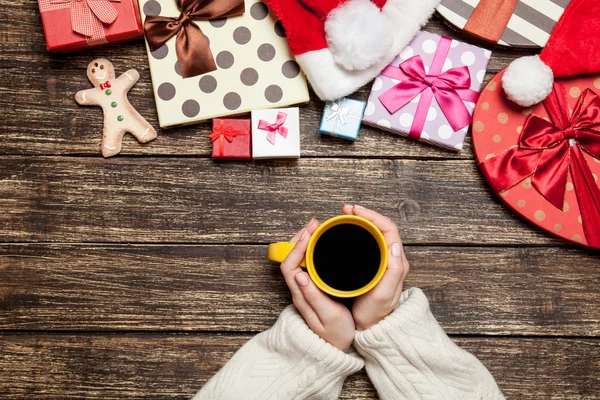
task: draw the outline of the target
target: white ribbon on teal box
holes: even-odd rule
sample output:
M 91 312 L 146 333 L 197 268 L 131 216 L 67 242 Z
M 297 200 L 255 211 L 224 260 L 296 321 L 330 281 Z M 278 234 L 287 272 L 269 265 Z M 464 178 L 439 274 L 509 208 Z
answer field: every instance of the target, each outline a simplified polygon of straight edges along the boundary
M 341 99 L 327 102 L 324 111 L 320 126 L 320 131 L 325 134 L 354 141 L 358 138 L 358 134 L 366 105 L 363 101 L 345 98 Z

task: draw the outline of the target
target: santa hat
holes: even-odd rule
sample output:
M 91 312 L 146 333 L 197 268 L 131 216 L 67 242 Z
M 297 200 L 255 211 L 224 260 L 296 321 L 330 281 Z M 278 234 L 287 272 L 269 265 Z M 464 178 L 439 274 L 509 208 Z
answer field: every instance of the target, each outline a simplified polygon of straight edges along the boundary
M 552 91 L 554 78 L 574 76 L 583 74 L 600 72 L 600 58 L 597 54 L 600 49 L 600 0 L 572 0 L 554 29 L 545 47 L 539 55 L 524 57 L 513 61 L 505 71 L 502 80 L 502 85 L 509 99 L 524 107 L 528 107 L 543 101 Z
M 345 96 L 353 92 L 376 77 L 408 44 L 433 13 L 440 0 L 265 0 L 284 26 L 287 36 L 290 49 L 306 75 L 317 95 L 324 100 L 334 100 Z

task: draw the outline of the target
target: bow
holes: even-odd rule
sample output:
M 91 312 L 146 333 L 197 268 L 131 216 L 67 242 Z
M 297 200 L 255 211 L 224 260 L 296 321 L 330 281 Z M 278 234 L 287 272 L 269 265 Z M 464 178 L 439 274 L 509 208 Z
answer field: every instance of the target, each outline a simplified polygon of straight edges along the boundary
M 104 43 L 106 42 L 105 38 L 104 29 L 102 24 L 111 24 L 118 18 L 118 12 L 110 2 L 119 2 L 122 0 L 38 0 L 40 7 L 40 12 L 47 12 L 66 8 L 70 8 L 71 25 L 71 29 L 75 32 L 84 36 L 89 39 L 104 39 Z
M 402 81 L 378 97 L 381 102 L 392 115 L 421 93 L 430 88 L 447 120 L 455 132 L 471 124 L 471 116 L 457 90 L 470 88 L 471 82 L 468 66 L 453 68 L 443 73 L 437 73 L 433 72 L 429 75 L 426 74 L 422 58 L 419 56 L 415 56 L 402 63 L 399 67 L 387 66 L 380 75 Z M 476 101 L 477 97 L 471 100 Z
M 596 247 L 600 246 L 600 191 L 583 155 L 584 151 L 600 160 L 600 96 L 587 88 L 579 98 L 573 112 L 569 111 L 564 83 L 555 83 L 553 93 L 543 102 L 551 121 L 532 114 L 527 118 L 520 136 L 518 145 L 486 161 L 480 165 L 484 174 L 494 190 L 499 193 L 510 188 L 529 176 L 532 176 L 532 185 L 538 192 L 559 210 L 563 209 L 568 175 L 570 172 L 581 213 L 586 239 L 590 245 Z
M 339 102 L 334 102 L 329 108 L 329 113 L 326 118 L 327 122 L 337 117 L 337 121 L 343 126 L 346 122 L 345 118 L 350 115 L 350 110 L 348 106 L 340 107 Z
M 272 124 L 264 120 L 260 120 L 258 125 L 258 129 L 267 131 L 267 140 L 273 145 L 275 145 L 276 136 L 278 132 L 283 138 L 287 138 L 288 132 L 288 127 L 283 126 L 287 118 L 287 114 L 283 112 L 278 112 L 276 122 Z
M 207 39 L 199 27 L 193 20 L 206 20 L 241 15 L 245 10 L 244 0 L 176 0 L 180 15 L 176 18 L 171 17 L 147 16 L 144 23 L 144 28 L 147 40 L 151 50 L 155 50 L 166 43 L 171 37 L 176 36 L 176 51 L 178 61 L 183 78 L 191 77 L 217 70 L 216 64 Z
M 219 126 L 213 128 L 213 132 L 209 136 L 213 142 L 218 139 L 219 141 L 219 156 L 224 156 L 224 152 L 225 140 L 231 143 L 236 136 L 241 135 L 249 135 L 249 131 L 245 130 L 234 130 L 232 126 L 230 125 L 225 126 L 225 121 L 221 118 Z

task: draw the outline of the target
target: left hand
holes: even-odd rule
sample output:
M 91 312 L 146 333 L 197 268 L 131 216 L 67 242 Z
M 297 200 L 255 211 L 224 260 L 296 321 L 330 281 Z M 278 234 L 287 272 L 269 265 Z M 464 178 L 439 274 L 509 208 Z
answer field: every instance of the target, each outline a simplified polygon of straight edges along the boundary
M 353 304 L 352 311 L 356 329 L 362 331 L 370 328 L 392 313 L 397 306 L 402 293 L 404 281 L 409 271 L 409 265 L 404 252 L 398 229 L 395 223 L 388 218 L 381 215 L 376 212 L 360 206 L 353 206 L 345 205 L 343 209 L 344 214 L 362 217 L 370 221 L 379 228 L 383 234 L 388 245 L 389 259 L 386 271 L 379 283 L 371 290 L 365 294 L 356 298 Z
M 310 329 L 324 340 L 340 350 L 345 351 L 349 349 L 354 339 L 355 331 L 354 321 L 350 312 L 344 305 L 331 299 L 314 284 L 307 273 L 301 269 L 300 264 L 304 258 L 306 250 L 310 237 L 320 224 L 314 218 L 308 225 L 297 233 L 290 242 L 297 244 L 281 265 L 281 270 L 292 295 L 294 305 L 303 317 Z

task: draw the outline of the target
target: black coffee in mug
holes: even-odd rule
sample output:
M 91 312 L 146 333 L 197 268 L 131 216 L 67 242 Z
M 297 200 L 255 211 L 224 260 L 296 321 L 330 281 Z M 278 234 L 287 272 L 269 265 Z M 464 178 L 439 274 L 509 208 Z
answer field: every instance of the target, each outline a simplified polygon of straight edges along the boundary
M 377 275 L 381 261 L 380 247 L 375 237 L 366 229 L 360 226 L 348 223 L 336 225 L 328 229 L 319 237 L 314 249 L 313 261 L 316 272 L 324 283 L 335 289 L 342 291 L 353 291 L 364 287 Z

